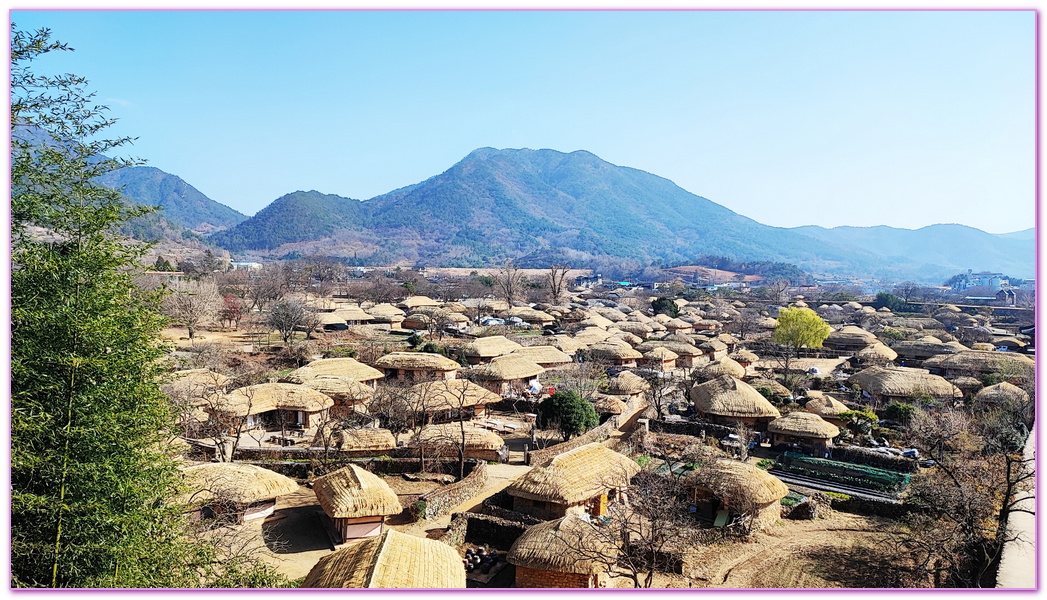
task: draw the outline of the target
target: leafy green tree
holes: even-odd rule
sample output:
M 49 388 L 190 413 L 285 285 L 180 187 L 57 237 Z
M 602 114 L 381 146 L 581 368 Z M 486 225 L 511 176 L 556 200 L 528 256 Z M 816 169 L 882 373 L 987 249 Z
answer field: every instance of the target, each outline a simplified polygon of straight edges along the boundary
M 879 419 L 877 415 L 871 410 L 867 408 L 859 410 L 850 410 L 841 412 L 837 416 L 838 419 L 844 422 L 849 430 L 856 435 L 867 435 L 871 433 L 874 426 L 878 425 Z
M 831 327 L 810 308 L 787 307 L 780 310 L 773 336 L 774 342 L 785 347 L 784 359 L 785 381 L 786 386 L 790 387 L 791 380 L 789 370 L 792 359 L 798 357 L 800 348 L 820 348 L 831 331 Z
M 565 441 L 594 427 L 598 424 L 598 417 L 592 404 L 572 390 L 557 392 L 542 402 L 537 409 L 541 425 L 546 428 L 555 426 Z
M 901 423 L 908 423 L 918 409 L 913 404 L 895 401 L 886 406 L 883 413 L 885 418 L 897 421 Z
M 158 334 L 165 321 L 159 313 L 159 295 L 137 289 L 131 279 L 143 250 L 111 233 L 127 220 L 150 210 L 132 207 L 117 192 L 91 183 L 96 177 L 130 163 L 102 157 L 128 140 L 101 138 L 112 121 L 84 89 L 85 80 L 75 76 L 46 77 L 30 71 L 30 63 L 43 54 L 68 48 L 50 40 L 49 30 L 23 33 L 12 24 L 11 51 L 12 276 L 11 281 L 11 585 L 18 587 L 186 587 L 231 582 L 276 584 L 281 578 L 245 557 L 234 557 L 238 570 L 230 571 L 188 527 L 182 503 L 172 500 L 183 492 L 183 484 L 172 458 L 173 414 L 159 387 L 164 351 Z
M 680 312 L 679 307 L 672 299 L 664 297 L 660 297 L 652 301 L 652 308 L 656 314 L 664 314 L 670 317 L 674 318 L 678 317 Z

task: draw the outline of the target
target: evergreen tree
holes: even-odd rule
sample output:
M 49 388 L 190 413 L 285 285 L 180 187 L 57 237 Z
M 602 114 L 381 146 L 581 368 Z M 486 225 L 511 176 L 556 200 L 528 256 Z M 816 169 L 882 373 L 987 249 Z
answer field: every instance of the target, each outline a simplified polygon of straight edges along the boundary
M 545 399 L 538 407 L 538 413 L 541 424 L 545 427 L 557 427 L 565 442 L 571 437 L 582 433 L 596 426 L 599 421 L 593 404 L 580 396 L 572 390 L 559 391 Z

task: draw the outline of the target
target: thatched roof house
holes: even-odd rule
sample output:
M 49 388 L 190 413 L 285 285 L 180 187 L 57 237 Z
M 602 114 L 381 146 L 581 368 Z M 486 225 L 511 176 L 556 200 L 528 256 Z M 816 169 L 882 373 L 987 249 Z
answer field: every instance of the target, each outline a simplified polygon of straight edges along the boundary
M 348 378 L 333 376 L 318 376 L 305 381 L 302 385 L 322 393 L 332 398 L 336 404 L 331 408 L 331 416 L 335 418 L 341 418 L 355 411 L 357 407 L 362 407 L 373 399 L 375 391 L 372 387 Z
M 747 367 L 751 364 L 759 360 L 759 357 L 754 353 L 746 349 L 742 349 L 727 355 L 729 357 L 743 367 Z
M 724 375 L 693 387 L 690 392 L 690 399 L 694 402 L 696 413 L 714 422 L 725 423 L 734 423 L 741 422 L 763 431 L 768 422 L 781 416 L 780 412 L 755 389 L 750 385 L 729 375 Z
M 408 390 L 406 396 L 408 403 L 420 413 L 437 422 L 462 418 L 469 419 L 484 412 L 487 405 L 501 401 L 501 397 L 486 388 L 464 379 L 441 380 L 418 383 Z
M 627 410 L 627 406 L 626 402 L 622 400 L 620 396 L 598 393 L 594 393 L 592 400 L 594 408 L 597 414 L 602 416 L 617 415 L 623 414 Z
M 348 325 L 359 325 L 374 321 L 376 319 L 358 306 L 348 306 L 342 305 L 332 313 L 342 320 Z
M 329 474 L 316 478 L 313 483 L 313 489 L 318 501 L 326 514 L 333 522 L 335 531 L 342 541 L 381 535 L 386 516 L 399 514 L 404 510 L 395 493 L 381 478 L 356 465 L 350 464 Z
M 977 393 L 974 398 L 977 404 L 996 406 L 1001 405 L 1013 404 L 1023 405 L 1031 400 L 1028 393 L 1019 387 L 1007 382 L 1000 383 L 986 387 Z
M 771 474 L 751 464 L 720 456 L 707 461 L 685 477 L 684 483 L 693 490 L 692 500 L 698 516 L 718 521 L 722 517 L 725 522 L 732 516 L 752 518 L 754 530 L 775 523 L 781 516 L 781 499 L 789 493 L 787 486 Z
M 810 399 L 805 403 L 804 407 L 807 411 L 818 415 L 828 422 L 838 426 L 844 426 L 843 422 L 838 417 L 839 414 L 848 410 L 847 406 L 835 398 L 829 395 L 819 391 L 808 391 L 806 396 Z
M 646 366 L 663 371 L 674 369 L 679 355 L 665 347 L 659 347 L 648 351 L 642 355 L 643 361 Z
M 591 313 L 588 317 L 580 322 L 580 325 L 587 328 L 593 328 L 606 329 L 614 326 L 614 322 L 596 313 Z
M 464 347 L 463 353 L 469 363 L 474 365 L 485 363 L 496 357 L 507 355 L 516 350 L 523 348 L 521 345 L 508 339 L 503 336 L 491 336 L 479 338 Z
M 590 346 L 608 339 L 612 334 L 604 329 L 596 327 L 587 327 L 574 333 L 574 340 L 583 346 Z
M 697 368 L 699 376 L 704 380 L 708 380 L 725 375 L 729 375 L 741 380 L 746 374 L 746 369 L 737 362 L 726 356 L 718 360 L 715 360 Z
M 259 427 L 280 429 L 283 425 L 308 429 L 324 418 L 326 411 L 334 405 L 334 399 L 306 386 L 287 383 L 266 383 L 237 389 L 223 396 L 214 407 L 208 407 L 209 411 L 220 415 L 224 418 L 247 417 L 243 428 L 250 429 Z
M 642 358 L 642 354 L 634 349 L 626 343 L 617 343 L 608 341 L 594 344 L 589 348 L 590 355 L 596 360 L 606 361 L 618 366 L 631 367 L 635 367 L 637 359 Z
M 520 356 L 546 369 L 554 368 L 563 365 L 572 363 L 572 358 L 567 354 L 555 347 L 550 345 L 543 345 L 541 346 L 533 346 L 523 347 L 512 352 L 511 355 Z
M 758 391 L 765 390 L 767 395 L 780 400 L 784 400 L 790 398 L 792 394 L 789 389 L 776 380 L 770 379 L 763 377 L 754 377 L 746 380 L 748 384 Z
M 388 303 L 382 303 L 373 306 L 365 311 L 373 317 L 380 317 L 397 316 L 402 317 L 406 315 L 406 312 Z
M 173 372 L 171 381 L 162 385 L 161 389 L 176 402 L 199 406 L 213 401 L 215 397 L 224 393 L 230 381 L 225 375 L 205 369 L 194 369 Z
M 203 515 L 235 514 L 238 521 L 251 520 L 268 516 L 274 512 L 276 497 L 297 492 L 300 486 L 294 480 L 264 468 L 249 464 L 221 462 L 198 465 L 181 469 L 189 491 L 185 502 L 192 508 L 203 511 Z
M 796 445 L 806 452 L 812 451 L 819 453 L 832 446 L 832 439 L 840 435 L 839 427 L 822 419 L 819 415 L 807 412 L 796 411 L 775 420 L 768 424 L 768 432 L 772 434 L 772 445 Z
M 952 354 L 965 350 L 961 345 L 958 349 L 955 344 L 946 343 L 933 336 L 926 336 L 917 340 L 899 341 L 891 345 L 891 349 L 896 352 L 898 360 L 910 362 L 910 367 L 937 355 Z
M 551 346 L 569 355 L 574 355 L 577 351 L 586 347 L 587 345 L 568 335 L 559 334 L 546 338 L 544 341 Z
M 590 443 L 556 456 L 546 466 L 536 466 L 516 480 L 506 488 L 508 494 L 513 497 L 513 510 L 544 519 L 555 519 L 571 513 L 589 512 L 594 515 L 605 515 L 607 502 L 620 499 L 631 479 L 640 469 L 636 462 L 598 443 Z
M 649 341 L 638 345 L 634 348 L 640 352 L 647 352 L 656 348 L 661 347 L 670 350 L 678 355 L 676 366 L 680 368 L 692 368 L 696 363 L 705 357 L 705 353 L 692 344 L 668 341 Z
M 928 370 L 902 367 L 870 367 L 853 375 L 846 381 L 850 384 L 857 385 L 876 403 L 886 404 L 893 400 L 906 401 L 914 397 L 925 395 L 938 399 L 950 400 L 962 397 L 962 392 L 955 386 L 939 376 L 930 374 Z
M 407 312 L 410 312 L 419 307 L 434 307 L 439 306 L 439 303 L 435 300 L 426 296 L 419 295 L 415 295 L 407 298 L 397 304 L 397 307 Z
M 497 394 L 507 394 L 513 389 L 528 389 L 541 386 L 537 378 L 546 369 L 520 355 L 510 354 L 496 358 L 485 364 L 471 368 L 468 373 L 470 378 L 478 379 L 483 387 Z
M 358 382 L 374 390 L 378 380 L 385 376 L 381 371 L 359 362 L 352 358 L 333 358 L 314 361 L 281 377 L 280 382 L 306 385 L 310 380 L 321 378 L 327 379 L 328 383 L 318 386 L 309 386 L 322 392 L 324 386 L 330 387 L 340 385 L 348 390 L 351 382 Z M 330 381 L 334 379 L 343 379 L 345 384 L 336 384 Z M 336 400 L 340 399 L 332 395 Z
M 617 375 L 608 379 L 601 387 L 601 391 L 610 395 L 634 398 L 639 398 L 652 387 L 645 379 L 629 371 L 623 371 Z
M 457 372 L 460 366 L 457 362 L 438 354 L 418 352 L 393 352 L 378 359 L 374 366 L 384 372 L 386 377 L 402 380 L 415 380 L 436 379 L 451 380 L 457 378 Z
M 605 562 L 593 560 L 593 556 L 599 555 L 613 557 L 617 552 L 617 546 L 604 541 L 601 536 L 594 535 L 596 525 L 577 515 L 571 514 L 558 519 L 541 523 L 528 528 L 513 544 L 507 556 L 508 562 L 516 566 L 515 588 L 601 588 L 607 585 L 607 567 Z
M 321 558 L 305 577 L 301 588 L 466 588 L 466 574 L 461 558 L 456 550 L 443 542 L 388 530 L 380 535 L 351 542 L 341 549 Z
M 876 365 L 883 366 L 891 363 L 898 358 L 897 352 L 882 343 L 878 342 L 864 348 L 857 353 L 856 357 L 861 364 L 868 365 Z
M 823 341 L 823 346 L 834 350 L 846 352 L 857 352 L 868 346 L 878 342 L 876 336 L 870 332 L 857 326 L 849 325 L 830 333 L 828 337 Z
M 516 307 L 511 309 L 507 312 L 507 316 L 514 316 L 519 318 L 525 322 L 532 324 L 541 325 L 551 323 L 556 320 L 552 315 L 542 311 L 527 307 Z
M 977 377 L 993 374 L 1006 374 L 1010 376 L 1032 376 L 1035 365 L 1034 360 L 1024 355 L 1011 352 L 982 351 L 968 350 L 940 358 L 934 363 L 924 365 L 933 372 L 938 372 L 947 377 L 953 377 L 967 375 L 973 375 Z
M 462 442 L 462 428 L 459 423 L 446 423 L 438 425 L 427 425 L 411 440 L 410 447 L 417 453 L 418 449 L 424 447 L 426 456 L 435 455 L 457 457 L 459 446 Z M 503 456 L 507 457 L 504 440 L 495 432 L 468 424 L 464 428 L 465 441 L 464 450 L 464 457 L 488 461 L 502 461 Z

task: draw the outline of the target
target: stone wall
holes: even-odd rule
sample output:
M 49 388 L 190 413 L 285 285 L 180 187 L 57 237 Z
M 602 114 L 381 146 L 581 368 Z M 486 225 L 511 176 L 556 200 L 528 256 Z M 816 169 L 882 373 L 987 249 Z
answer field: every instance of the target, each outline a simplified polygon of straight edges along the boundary
M 909 473 L 916 471 L 919 463 L 916 459 L 878 453 L 866 448 L 855 446 L 836 446 L 831 451 L 833 460 L 867 465 L 874 467 Z
M 663 433 L 683 435 L 687 435 L 695 437 L 700 437 L 703 435 L 719 440 L 736 431 L 734 427 L 716 424 L 703 421 L 681 421 L 681 422 L 658 420 L 651 420 L 649 423 L 650 430 L 655 433 Z
M 527 464 L 538 466 L 547 464 L 556 456 L 587 444 L 602 441 L 608 438 L 617 428 L 617 420 L 610 420 L 599 426 L 592 429 L 585 433 L 565 442 L 539 450 L 530 451 L 527 455 Z
M 417 512 L 417 504 L 410 509 L 418 519 L 435 519 L 447 513 L 457 506 L 480 492 L 487 480 L 487 462 L 474 462 L 475 466 L 465 478 L 453 484 L 438 488 L 420 496 L 418 501 L 426 503 L 423 511 Z
M 831 496 L 830 506 L 835 510 L 856 514 L 895 518 L 903 517 L 913 510 L 912 506 L 901 503 L 894 503 L 850 496 L 846 501 Z
M 482 504 L 483 510 L 486 514 L 505 520 L 522 523 L 527 526 L 542 523 L 541 519 L 512 510 L 513 500 L 504 489 L 485 499 Z
M 454 513 L 450 524 L 447 530 L 440 540 L 452 546 L 457 547 L 465 543 L 490 546 L 497 550 L 504 552 L 508 551 L 512 545 L 528 528 L 526 524 L 477 513 Z

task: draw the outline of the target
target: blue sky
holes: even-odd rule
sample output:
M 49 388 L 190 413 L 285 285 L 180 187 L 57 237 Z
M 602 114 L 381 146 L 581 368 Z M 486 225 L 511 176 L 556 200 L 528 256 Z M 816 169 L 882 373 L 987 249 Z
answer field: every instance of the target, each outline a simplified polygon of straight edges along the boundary
M 77 51 L 41 59 L 37 69 L 83 74 L 120 121 L 115 132 L 139 137 L 129 153 L 180 177 L 213 199 L 250 215 L 285 193 L 301 189 L 365 199 L 436 176 L 477 147 L 585 149 L 612 163 L 647 170 L 742 214 L 771 225 L 887 225 L 910 228 L 951 221 L 998 233 L 1033 227 L 1035 199 L 1035 14 L 1031 11 L 993 12 L 758 12 L 596 12 L 254 12 L 12 11 L 11 18 L 22 29 L 48 28 Z

